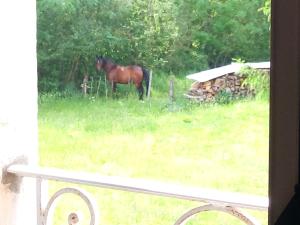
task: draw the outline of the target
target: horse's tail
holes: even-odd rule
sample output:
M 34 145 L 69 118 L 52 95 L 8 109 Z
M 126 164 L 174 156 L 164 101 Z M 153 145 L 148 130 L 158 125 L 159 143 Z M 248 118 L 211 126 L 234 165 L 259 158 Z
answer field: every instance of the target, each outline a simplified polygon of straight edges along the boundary
M 150 82 L 150 77 L 149 70 L 148 72 L 145 68 L 141 67 L 143 72 L 143 80 L 145 81 L 146 85 L 146 97 L 148 95 L 148 91 Z

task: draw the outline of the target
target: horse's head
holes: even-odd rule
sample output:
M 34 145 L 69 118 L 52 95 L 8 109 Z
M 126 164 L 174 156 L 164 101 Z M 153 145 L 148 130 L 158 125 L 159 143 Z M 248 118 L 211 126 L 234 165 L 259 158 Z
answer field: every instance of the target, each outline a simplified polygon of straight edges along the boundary
M 96 56 L 96 62 L 95 63 L 97 71 L 99 71 L 103 68 L 104 58 L 101 56 Z

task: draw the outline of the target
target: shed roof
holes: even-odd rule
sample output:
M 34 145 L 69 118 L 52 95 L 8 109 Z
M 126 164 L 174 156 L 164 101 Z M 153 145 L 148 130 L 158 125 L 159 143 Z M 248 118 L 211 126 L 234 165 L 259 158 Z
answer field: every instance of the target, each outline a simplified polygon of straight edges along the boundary
M 225 66 L 219 67 L 212 69 L 192 74 L 185 76 L 189 79 L 194 80 L 200 82 L 205 82 L 209 80 L 214 79 L 216 78 L 227 74 L 239 72 L 242 67 L 247 66 L 257 69 L 269 69 L 270 67 L 270 62 L 261 62 L 257 63 L 233 63 Z

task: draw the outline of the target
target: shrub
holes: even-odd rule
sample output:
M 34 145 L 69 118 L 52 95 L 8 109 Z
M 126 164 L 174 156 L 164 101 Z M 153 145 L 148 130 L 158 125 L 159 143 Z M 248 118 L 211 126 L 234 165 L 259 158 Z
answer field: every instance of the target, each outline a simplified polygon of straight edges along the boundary
M 235 98 L 232 92 L 229 92 L 225 90 L 220 90 L 222 91 L 219 91 L 215 97 L 215 102 L 219 104 L 228 104 L 232 102 Z
M 247 77 L 246 78 L 242 85 L 247 85 L 254 91 L 255 97 L 255 98 L 260 99 L 268 99 L 269 97 L 269 93 L 270 77 L 268 72 L 251 68 L 249 67 L 245 67 L 239 72 L 242 74 Z

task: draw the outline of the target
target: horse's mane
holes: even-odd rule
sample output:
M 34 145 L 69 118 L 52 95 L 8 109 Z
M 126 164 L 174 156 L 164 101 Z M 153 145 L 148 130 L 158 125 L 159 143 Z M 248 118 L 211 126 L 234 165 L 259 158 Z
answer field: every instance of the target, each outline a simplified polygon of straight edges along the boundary
M 107 63 L 111 63 L 114 64 L 114 62 L 111 58 L 103 57 L 102 59 L 105 64 Z
M 102 58 L 103 63 L 103 67 L 106 68 L 108 64 L 109 66 L 110 64 L 110 66 L 109 70 L 113 69 L 118 66 L 116 65 L 118 64 L 114 63 L 114 61 L 112 59 L 105 57 Z

